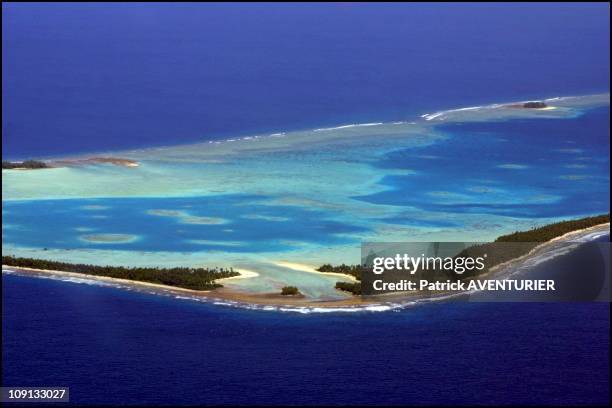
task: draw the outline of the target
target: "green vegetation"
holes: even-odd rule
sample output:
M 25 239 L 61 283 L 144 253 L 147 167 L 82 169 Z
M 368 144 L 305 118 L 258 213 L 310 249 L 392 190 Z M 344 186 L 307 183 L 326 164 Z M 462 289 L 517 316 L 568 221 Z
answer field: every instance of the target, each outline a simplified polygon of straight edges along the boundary
M 293 286 L 284 286 L 281 291 L 281 295 L 285 296 L 292 295 L 299 295 L 300 293 L 297 287 Z
M 330 264 L 324 264 L 316 270 L 325 273 L 339 273 L 349 275 L 354 277 L 358 282 L 346 282 L 340 281 L 336 282 L 335 287 L 336 289 L 349 292 L 355 295 L 361 295 L 361 283 L 360 283 L 362 271 L 362 265 L 350 265 L 342 264 L 338 266 L 333 266 Z
M 49 168 L 48 164 L 44 162 L 40 161 L 32 160 L 25 160 L 27 161 L 18 162 L 2 161 L 2 169 L 14 169 L 18 168 L 35 169 Z
M 606 214 L 581 219 L 558 222 L 541 227 L 533 228 L 528 231 L 516 232 L 498 237 L 493 243 L 487 243 L 470 247 L 460 252 L 456 257 L 469 257 L 476 258 L 486 255 L 487 261 L 483 270 L 477 270 L 467 271 L 461 276 L 452 271 L 427 271 L 429 277 L 437 279 L 462 279 L 471 278 L 486 273 L 493 267 L 527 254 L 538 245 L 570 232 L 583 229 L 610 222 L 610 215 Z M 326 264 L 316 270 L 323 272 L 330 272 L 350 274 L 360 281 L 363 268 L 361 265 L 346 265 L 334 266 Z M 361 282 L 352 283 L 338 281 L 334 288 L 352 293 L 356 295 L 361 295 Z M 500 246 L 496 243 L 506 243 Z M 417 275 L 423 271 L 417 271 Z
M 528 231 L 518 232 L 498 237 L 494 242 L 545 242 L 562 235 L 574 231 L 610 222 L 610 214 L 605 214 L 576 220 L 564 221 L 547 225 L 542 227 L 534 228 Z
M 336 289 L 349 292 L 353 294 L 354 295 L 361 295 L 361 283 L 359 282 L 350 283 L 348 282 L 342 282 L 338 281 L 340 282 L 336 282 L 335 287 Z
M 546 103 L 539 101 L 534 101 L 530 102 L 527 102 L 522 105 L 524 109 L 525 108 L 536 108 L 538 109 L 547 107 Z
M 339 273 L 354 276 L 357 280 L 361 280 L 361 269 L 362 271 L 361 265 L 347 265 L 343 264 L 338 266 L 333 266 L 330 264 L 325 264 L 317 269 L 317 271 L 327 273 Z
M 579 230 L 610 222 L 609 214 L 559 222 L 540 227 L 534 228 L 528 231 L 517 232 L 499 237 L 492 243 L 488 243 L 471 247 L 466 249 L 457 255 L 457 257 L 464 257 L 468 256 L 472 257 L 487 256 L 487 261 L 483 270 L 477 272 L 473 271 L 465 273 L 460 279 L 469 278 L 488 272 L 488 270 L 496 266 L 528 254 L 529 252 L 542 243 L 547 242 L 570 232 Z M 504 245 L 496 245 L 499 243 L 504 243 Z
M 100 266 L 84 264 L 76 264 L 29 258 L 24 258 L 9 256 L 2 256 L 2 264 L 10 266 L 48 270 L 53 270 L 80 273 L 95 276 L 101 276 L 139 281 L 195 290 L 208 290 L 223 287 L 214 280 L 240 275 L 232 269 L 216 268 L 212 269 L 204 268 L 188 268 L 184 267 L 166 268 L 142 267 Z

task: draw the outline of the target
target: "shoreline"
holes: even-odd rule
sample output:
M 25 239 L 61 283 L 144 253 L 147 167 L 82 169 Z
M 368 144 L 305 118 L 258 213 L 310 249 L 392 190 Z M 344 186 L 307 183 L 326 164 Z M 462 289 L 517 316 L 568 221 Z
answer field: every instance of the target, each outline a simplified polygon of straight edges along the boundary
M 365 301 L 360 297 L 350 298 L 339 300 L 315 300 L 302 297 L 283 296 L 278 293 L 252 293 L 223 288 L 202 291 L 182 288 L 160 284 L 116 278 L 55 270 L 46 270 L 6 265 L 2 265 L 3 272 L 8 271 L 18 275 L 34 277 L 45 277 L 70 278 L 107 283 L 119 289 L 129 288 L 140 289 L 148 289 L 161 294 L 188 295 L 197 298 L 203 298 L 209 300 L 224 300 L 243 303 L 250 303 L 260 305 L 316 307 L 336 307 L 366 305 L 370 305 L 377 302 Z M 254 276 L 238 276 L 216 280 L 216 282 L 232 279 L 243 279 L 250 278 Z
M 582 229 L 569 232 L 538 245 L 532 249 L 526 254 L 494 266 L 483 276 L 492 275 L 499 271 L 503 271 L 503 269 L 514 264 L 519 263 L 529 258 L 539 252 L 559 242 L 573 242 L 569 238 L 576 236 L 588 235 L 590 233 L 598 230 L 607 228 L 609 234 L 610 230 L 610 223 L 604 223 Z
M 214 281 L 217 283 L 223 282 L 231 280 L 236 280 L 254 278 L 260 276 L 257 272 L 242 268 L 235 268 L 233 269 L 239 273 L 239 275 L 225 278 L 217 279 Z
M 470 118 L 470 114 L 486 112 L 485 115 L 496 112 L 513 111 L 528 118 L 533 117 L 530 112 L 545 114 L 559 110 L 559 107 L 566 108 L 579 107 L 584 104 L 583 99 L 594 99 L 591 103 L 595 106 L 603 104 L 609 104 L 610 92 L 604 92 L 590 94 L 561 96 L 518 101 L 502 102 L 494 102 L 476 106 L 469 106 L 444 109 L 425 114 L 414 113 L 407 118 L 382 122 L 373 122 L 344 124 L 307 128 L 287 129 L 283 131 L 257 132 L 249 132 L 245 135 L 227 136 L 217 139 L 207 139 L 180 143 L 114 149 L 101 151 L 59 154 L 50 156 L 41 156 L 39 160 L 84 165 L 97 162 L 106 162 L 128 168 L 135 168 L 140 166 L 140 161 L 132 159 L 116 157 L 126 153 L 141 153 L 153 150 L 159 150 L 204 145 L 217 145 L 232 142 L 242 142 L 272 138 L 284 138 L 293 134 L 298 134 L 306 132 L 322 132 L 348 130 L 355 128 L 401 124 L 410 124 L 435 127 L 438 122 L 450 119 L 449 122 L 462 121 L 470 122 L 478 119 Z M 557 104 L 541 108 L 512 108 L 513 105 L 520 104 L 536 100 Z M 13 157 L 8 157 L 3 160 L 19 161 L 24 159 Z M 454 118 L 455 114 L 467 114 L 467 117 Z M 569 106 L 565 105 L 569 102 Z
M 602 234 L 610 234 L 610 223 L 608 222 L 577 230 L 571 231 L 545 242 L 540 243 L 526 254 L 517 257 L 491 267 L 487 272 L 474 277 L 475 280 L 486 279 L 496 279 L 503 280 L 509 277 L 508 268 L 522 263 L 541 253 L 553 248 L 555 244 L 563 242 L 568 243 L 574 242 L 570 238 L 583 238 L 596 231 L 601 230 Z M 408 293 L 412 294 L 412 298 L 434 300 L 437 298 L 442 298 L 460 296 L 470 292 L 455 292 L 441 291 L 439 292 L 429 292 L 429 295 L 424 295 L 418 296 L 415 292 L 393 292 L 380 295 L 380 296 L 390 298 L 396 298 L 402 295 L 407 296 Z
M 203 291 L 181 288 L 165 285 L 124 279 L 53 270 L 48 270 L 2 265 L 3 272 L 8 271 L 18 275 L 38 277 L 51 277 L 79 279 L 107 283 L 119 289 L 130 288 L 134 289 L 149 290 L 156 294 L 169 294 L 179 296 L 188 296 L 194 300 L 205 300 L 217 303 L 225 301 L 246 305 L 307 308 L 352 308 L 372 306 L 382 306 L 386 303 L 403 302 L 409 302 L 417 300 L 434 300 L 445 297 L 460 295 L 464 292 L 450 293 L 437 293 L 424 296 L 420 293 L 392 293 L 366 299 L 361 296 L 351 296 L 341 300 L 320 300 L 303 297 L 284 296 L 277 293 L 251 293 L 223 287 L 218 289 Z M 570 242 L 575 238 L 583 238 L 596 231 L 610 234 L 610 223 L 603 223 L 583 229 L 572 231 L 538 245 L 528 253 L 519 257 L 493 267 L 486 275 L 490 275 L 502 272 L 510 266 L 524 261 L 559 242 Z M 245 269 L 240 269 L 241 276 L 219 279 L 217 282 L 233 279 L 247 279 L 257 277 L 258 273 Z M 311 268 L 306 265 L 282 261 L 274 263 L 287 267 L 292 266 L 311 273 Z M 337 274 L 332 275 L 340 275 L 344 278 L 351 275 Z M 315 271 L 314 273 L 330 275 L 326 273 Z
M 354 276 L 347 274 L 336 272 L 324 272 L 318 271 L 315 267 L 308 265 L 299 263 L 284 261 L 280 261 L 272 263 L 275 265 L 298 271 L 319 274 L 323 276 L 335 276 L 353 282 L 357 282 L 357 280 Z

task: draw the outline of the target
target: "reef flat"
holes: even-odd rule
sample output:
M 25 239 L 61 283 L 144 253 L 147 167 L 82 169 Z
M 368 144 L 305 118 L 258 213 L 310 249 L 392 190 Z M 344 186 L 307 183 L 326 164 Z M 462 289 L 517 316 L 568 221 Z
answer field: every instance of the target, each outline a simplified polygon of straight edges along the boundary
M 333 288 L 336 278 L 289 266 L 297 264 L 313 268 L 328 262 L 334 264 L 358 262 L 361 241 L 489 241 L 499 235 L 574 217 L 609 212 L 609 94 L 541 99 L 550 109 L 516 109 L 512 102 L 426 113 L 419 117 L 387 123 L 374 122 L 252 136 L 192 144 L 96 154 L 90 157 L 120 157 L 139 166 L 127 168 L 111 162 L 70 157 L 80 165 L 23 171 L 3 170 L 3 252 L 19 256 L 71 262 L 133 266 L 215 266 L 240 268 L 254 272 L 257 277 L 228 281 L 225 288 L 246 294 L 279 292 L 283 286 L 297 286 L 307 299 L 336 300 L 347 297 Z

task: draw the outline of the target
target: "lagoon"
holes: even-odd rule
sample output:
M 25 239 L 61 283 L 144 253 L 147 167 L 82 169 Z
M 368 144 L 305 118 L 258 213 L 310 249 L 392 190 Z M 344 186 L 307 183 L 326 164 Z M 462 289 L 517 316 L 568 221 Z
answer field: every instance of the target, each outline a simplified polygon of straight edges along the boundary
M 128 168 L 107 163 L 29 171 L 3 170 L 3 251 L 10 254 L 73 262 L 155 266 L 216 266 L 242 268 L 259 274 L 258 278 L 228 282 L 229 287 L 249 291 L 276 291 L 284 285 L 300 286 L 307 295 L 342 298 L 333 288 L 332 277 L 323 277 L 285 266 L 291 262 L 314 268 L 326 263 L 358 264 L 360 242 L 455 240 L 478 242 L 490 240 L 500 235 L 556 221 L 609 212 L 609 95 L 549 100 L 559 108 L 553 111 L 522 110 L 524 117 L 517 117 L 516 110 L 496 106 L 436 113 L 434 120 L 343 126 L 227 141 L 120 152 L 113 155 L 137 160 L 141 166 Z

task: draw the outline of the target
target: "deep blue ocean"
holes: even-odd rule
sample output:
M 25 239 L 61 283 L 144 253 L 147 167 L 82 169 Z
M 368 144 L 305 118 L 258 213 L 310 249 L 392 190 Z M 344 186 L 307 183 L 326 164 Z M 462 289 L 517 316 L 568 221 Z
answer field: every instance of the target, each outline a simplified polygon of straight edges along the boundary
M 278 4 L 273 7 L 259 4 L 217 4 L 204 7 L 197 4 L 123 4 L 111 7 L 101 4 L 2 4 L 2 134 L 3 158 L 23 158 L 198 141 L 260 132 L 305 129 L 348 123 L 406 119 L 435 110 L 497 102 L 609 91 L 609 9 L 606 3 L 557 5 L 447 4 L 397 4 L 393 6 L 373 4 Z
M 3 385 L 36 386 L 70 386 L 70 396 L 73 403 L 154 404 L 447 404 L 605 404 L 609 399 L 609 303 L 460 303 L 432 304 L 394 312 L 346 314 L 299 314 L 235 309 L 109 288 L 3 274 Z

